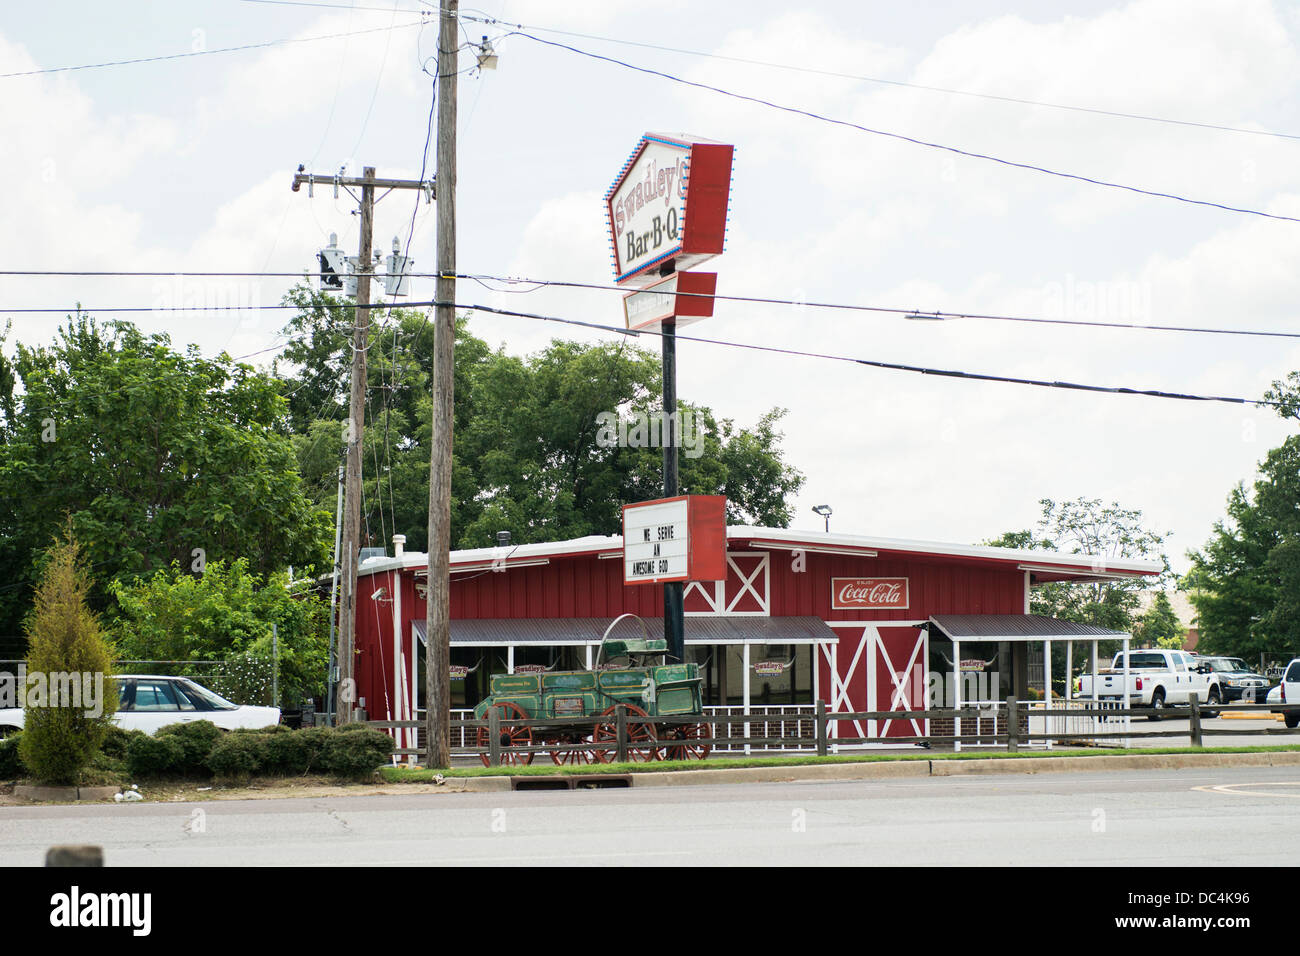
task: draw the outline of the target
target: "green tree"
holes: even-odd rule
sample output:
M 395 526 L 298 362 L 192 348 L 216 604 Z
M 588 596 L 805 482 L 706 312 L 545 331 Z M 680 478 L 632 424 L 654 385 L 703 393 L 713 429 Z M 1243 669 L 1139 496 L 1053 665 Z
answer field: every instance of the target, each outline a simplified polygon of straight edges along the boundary
M 454 547 L 488 546 L 498 531 L 509 530 L 517 543 L 619 532 L 621 504 L 662 496 L 661 449 L 600 442 L 602 414 L 640 422 L 660 411 L 660 359 L 652 352 L 621 343 L 592 345 L 558 340 L 532 356 L 511 356 L 472 335 L 463 317 L 456 326 L 452 536 Z M 387 322 L 375 324 L 367 354 L 367 428 L 363 453 L 363 535 L 371 545 L 385 545 L 394 530 L 404 534 L 412 551 L 426 548 L 431 407 L 429 399 L 433 329 L 422 314 L 395 309 Z M 291 340 L 277 369 L 291 410 L 299 465 L 317 506 L 333 508 L 336 498 L 350 350 L 351 309 L 326 296 L 299 288 L 287 299 L 299 309 L 284 331 Z M 700 426 L 700 454 L 682 449 L 679 480 L 684 493 L 727 494 L 732 522 L 786 526 L 791 516 L 789 503 L 804 477 L 784 460 L 778 423 L 785 412 L 774 408 L 749 429 L 716 417 L 711 409 L 682 401 L 678 407 Z
M 1266 455 L 1250 491 L 1240 482 L 1229 494 L 1225 518 L 1215 523 L 1211 537 L 1201 549 L 1190 552 L 1191 566 L 1182 583 L 1197 611 L 1197 622 L 1203 650 L 1251 659 L 1261 654 L 1286 658 L 1300 648 L 1300 436 L 1292 435 Z M 1278 412 L 1285 418 L 1300 422 L 1300 373 L 1292 372 L 1285 381 L 1275 382 L 1265 398 L 1279 403 Z
M 1182 648 L 1186 633 L 1174 610 L 1167 594 L 1162 590 L 1155 593 L 1154 600 L 1138 621 L 1132 635 L 1140 646 L 1175 649 Z
M 1097 570 L 1104 573 L 1107 559 L 1142 559 L 1161 562 L 1164 569 L 1158 579 L 1105 581 L 1081 583 L 1049 582 L 1033 588 L 1031 595 L 1031 612 L 1132 633 L 1138 616 L 1142 589 L 1162 585 L 1170 573 L 1163 545 L 1169 534 L 1148 529 L 1140 510 L 1123 508 L 1116 502 L 1106 504 L 1099 499 L 1082 498 L 1060 502 L 1045 498 L 1040 500 L 1041 513 L 1035 530 L 1011 531 L 985 544 L 1028 550 L 1047 550 L 1094 555 L 1100 559 Z
M 422 312 L 394 309 L 386 322 L 374 322 L 367 352 L 366 425 L 362 459 L 362 546 L 386 546 L 394 532 L 405 533 L 409 550 L 424 550 L 427 540 L 429 463 L 431 455 L 431 382 L 434 327 Z M 273 366 L 288 404 L 295 451 L 307 493 L 316 506 L 334 514 L 339 470 L 343 462 L 351 357 L 352 309 L 329 295 L 298 286 L 284 300 L 298 309 L 283 331 L 290 341 Z M 465 319 L 458 319 L 454 375 L 456 444 L 453 465 L 453 531 L 467 525 L 482 510 L 477 498 L 477 471 L 464 466 L 460 448 L 477 404 L 478 369 L 494 359 L 486 343 L 470 334 Z
M 295 709 L 301 700 L 323 694 L 328 651 L 329 604 L 303 580 L 291 586 L 285 573 L 275 572 L 265 577 L 249 572 L 247 560 L 240 558 L 228 564 L 222 561 L 210 562 L 202 575 L 191 574 L 176 565 L 130 583 L 117 583 L 112 587 L 118 608 L 113 628 L 119 654 L 125 659 L 181 661 L 232 661 L 246 659 L 265 663 L 261 676 L 269 675 L 272 661 L 272 624 L 276 625 L 281 699 L 274 704 Z
M 28 639 L 27 665 L 29 681 L 35 677 L 38 683 L 28 688 L 23 732 L 19 745 L 22 761 L 40 781 L 58 785 L 78 784 L 81 773 L 99 751 L 118 703 L 117 689 L 112 680 L 114 660 L 110 647 L 102 636 L 98 619 L 86 603 L 90 582 L 74 538 L 56 542 L 47 552 L 32 611 L 25 628 Z M 78 694 L 59 678 L 65 674 L 76 682 Z
M 91 606 L 106 607 L 108 580 L 130 580 L 176 562 L 199 569 L 206 561 L 244 557 L 259 574 L 292 565 L 324 564 L 329 552 L 331 514 L 315 509 L 303 492 L 289 431 L 287 408 L 276 380 L 228 358 L 204 359 L 194 347 L 178 353 L 164 334 L 146 335 L 127 322 L 100 323 L 80 313 L 59 329 L 52 344 L 30 347 L 18 343 L 14 369 L 23 389 L 12 410 L 5 410 L 0 477 L 0 630 L 16 625 L 30 601 L 37 554 L 66 520 L 95 572 Z

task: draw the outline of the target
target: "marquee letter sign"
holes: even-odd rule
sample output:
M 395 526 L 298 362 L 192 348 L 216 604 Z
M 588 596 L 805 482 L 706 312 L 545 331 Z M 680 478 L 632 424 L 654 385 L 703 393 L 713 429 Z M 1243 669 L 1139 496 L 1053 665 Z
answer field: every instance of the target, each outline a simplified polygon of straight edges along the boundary
M 680 581 L 715 581 L 725 579 L 727 574 L 725 512 L 726 496 L 679 496 L 623 506 L 624 585 Z
M 832 578 L 832 610 L 907 610 L 909 605 L 909 578 Z
M 690 137 L 650 133 L 643 135 L 605 197 L 616 282 L 640 287 L 658 280 L 663 264 L 675 260 L 675 271 L 684 272 L 723 252 L 732 170 L 733 146 Z

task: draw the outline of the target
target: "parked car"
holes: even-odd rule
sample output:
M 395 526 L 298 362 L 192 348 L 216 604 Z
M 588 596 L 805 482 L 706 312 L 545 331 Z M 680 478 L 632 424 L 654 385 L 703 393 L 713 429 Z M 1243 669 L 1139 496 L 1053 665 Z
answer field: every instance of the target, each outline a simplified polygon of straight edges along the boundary
M 1196 658 L 1201 665 L 1210 667 L 1213 672 L 1217 674 L 1223 702 L 1264 703 L 1271 683 L 1268 678 L 1250 669 L 1241 658 L 1205 655 Z
M 1167 706 L 1189 704 L 1192 697 L 1212 707 L 1221 703 L 1224 699 L 1218 675 L 1186 651 L 1154 648 L 1130 651 L 1128 685 L 1124 680 L 1124 652 L 1116 654 L 1110 668 L 1101 670 L 1095 675 L 1084 674 L 1078 681 L 1078 697 L 1086 698 L 1096 697 L 1102 699 L 1124 699 L 1129 707 L 1151 707 L 1150 719 L 1158 720 Z M 1207 717 L 1217 716 L 1216 712 L 1206 712 Z
M 279 724 L 280 708 L 235 704 L 188 678 L 152 675 L 119 675 L 114 677 L 119 689 L 119 706 L 113 720 L 120 727 L 152 734 L 162 727 L 170 724 L 206 720 L 225 730 L 248 728 L 254 729 Z M 23 728 L 24 710 L 19 708 L 0 709 L 0 737 Z
M 1282 678 L 1278 702 L 1286 704 L 1300 704 L 1300 658 L 1292 660 L 1287 666 Z M 1300 725 L 1300 711 L 1274 711 L 1284 713 L 1286 728 L 1293 729 Z M 1270 696 L 1269 702 L 1274 702 Z

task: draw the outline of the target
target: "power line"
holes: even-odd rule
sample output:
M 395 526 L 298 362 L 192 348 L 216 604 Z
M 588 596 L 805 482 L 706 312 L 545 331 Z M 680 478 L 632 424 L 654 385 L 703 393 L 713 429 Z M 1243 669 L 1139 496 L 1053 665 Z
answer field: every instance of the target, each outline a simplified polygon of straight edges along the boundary
M 1282 403 L 1268 400 L 1174 392 L 1119 386 L 1104 386 L 1058 381 L 1043 380 L 887 362 L 835 354 L 678 334 L 679 340 L 768 353 L 836 361 L 883 369 L 962 379 L 1092 392 L 1134 395 L 1175 400 L 1216 402 L 1264 407 L 1280 407 Z M 476 304 L 445 303 L 434 300 L 407 303 L 407 307 L 435 307 L 442 305 L 456 309 L 559 323 L 627 336 L 663 335 L 656 331 L 641 330 L 637 331 L 580 320 L 498 308 Z M 207 307 L 236 309 L 253 308 L 298 308 L 293 305 L 247 307 Z M 129 311 L 161 311 L 149 308 Z
M 298 38 L 288 38 L 230 47 L 102 62 L 49 68 L 0 74 L 0 79 L 97 69 L 108 67 L 167 61 L 193 57 L 246 51 L 269 48 L 281 45 L 319 41 L 408 28 L 421 25 L 425 20 L 376 28 Z
M 712 92 L 735 99 L 877 136 L 1027 171 L 1036 172 L 1055 177 L 1162 199 L 1276 220 L 1300 223 L 1300 218 L 1270 213 L 1259 210 L 1186 197 L 1178 194 L 1149 189 L 1058 170 L 1034 164 L 1016 161 L 989 154 L 977 152 L 871 127 L 725 89 L 585 50 L 566 44 L 544 39 L 522 31 L 513 31 L 503 36 L 521 36 L 543 45 L 572 52 L 585 57 L 610 63 L 633 71 L 655 76 L 683 85 Z
M 360 6 L 343 3 L 311 2 L 307 0 L 240 0 L 240 2 L 260 4 L 274 6 L 284 6 L 305 7 L 351 11 L 370 11 L 392 13 L 394 8 L 374 6 Z M 396 12 L 429 15 L 429 11 L 416 8 L 402 8 Z
M 369 123 L 381 84 L 391 44 L 391 30 L 386 37 L 383 56 L 381 60 L 374 87 L 358 137 L 351 151 L 352 155 L 356 155 L 364 139 L 364 135 Z M 397 15 L 400 12 L 395 1 L 389 26 L 395 27 Z
M 1214 328 L 1207 327 L 1154 325 L 1093 320 L 1001 315 L 936 310 L 932 311 L 854 304 L 807 301 L 751 296 L 680 292 L 663 292 L 658 294 L 688 297 L 712 298 L 716 300 L 834 310 L 914 316 L 925 319 L 951 320 L 968 319 L 1039 324 L 1227 335 L 1290 338 L 1300 339 L 1300 332 Z M 520 291 L 525 294 L 549 287 L 588 289 L 628 293 L 628 289 L 618 286 L 562 281 L 466 274 L 458 274 L 458 277 L 484 284 L 483 280 L 529 284 L 535 288 Z M 491 291 L 501 292 L 514 291 L 496 289 L 483 285 Z
M 1282 403 L 1261 399 L 1213 396 L 1116 386 L 1103 386 L 1057 381 L 1050 381 L 885 362 L 833 354 L 676 334 L 678 340 L 785 355 L 843 362 L 876 368 L 963 379 L 1082 391 L 1143 396 L 1156 398 L 1276 407 Z M 634 331 L 585 321 L 483 306 L 457 303 L 453 308 L 535 320 L 556 322 L 624 335 L 650 335 L 663 336 L 663 332 L 646 330 Z
M 1089 114 L 1242 134 L 1300 140 L 1300 135 L 1262 129 L 1255 129 L 1060 103 L 921 84 L 867 75 L 843 72 L 655 44 L 625 39 L 501 21 L 488 17 L 475 17 L 462 14 L 461 18 L 486 25 L 528 30 L 660 51 L 833 78 L 867 82 L 902 88 Z M 249 0 L 249 2 L 284 2 L 284 0 Z
M 1055 318 L 909 308 L 823 301 L 811 301 L 760 296 L 714 294 L 712 298 L 722 301 L 901 316 L 913 316 L 926 319 L 996 321 L 1031 324 L 1267 338 L 1300 339 L 1300 332 L 1118 322 L 1086 319 Z M 0 275 L 43 277 L 119 277 L 162 278 L 193 277 L 317 278 L 322 274 L 307 272 L 113 272 L 0 270 Z M 525 294 L 549 287 L 628 293 L 628 288 L 603 284 L 467 273 L 457 273 L 455 277 L 477 282 L 491 292 Z M 193 312 L 298 308 L 296 305 L 276 304 L 272 305 L 123 307 L 94 309 L 82 307 L 86 313 Z M 67 313 L 67 308 L 0 308 L 0 313 L 16 314 Z M 487 282 L 530 285 L 534 288 L 518 290 L 492 288 Z M 411 301 L 402 304 L 403 308 L 431 307 L 431 301 Z M 438 273 L 408 272 L 409 278 L 436 278 Z M 700 298 L 703 293 L 666 292 L 658 294 Z M 342 309 L 356 308 L 345 303 L 339 303 Z M 397 304 L 390 301 L 389 312 Z

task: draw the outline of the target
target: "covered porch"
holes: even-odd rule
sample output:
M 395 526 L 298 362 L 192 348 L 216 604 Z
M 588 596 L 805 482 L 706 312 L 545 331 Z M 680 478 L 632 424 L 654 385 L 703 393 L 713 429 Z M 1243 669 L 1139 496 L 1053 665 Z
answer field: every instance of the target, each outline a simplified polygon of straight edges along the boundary
M 1095 674 L 1099 665 L 1099 647 L 1102 642 L 1118 641 L 1124 653 L 1126 685 L 1131 634 L 1093 625 L 1033 614 L 977 614 L 969 615 L 932 615 L 926 625 L 930 640 L 932 706 L 957 708 L 974 705 L 988 708 L 995 714 L 1009 697 L 1024 703 L 1031 726 L 1036 710 L 1068 709 L 1073 696 L 1074 644 L 1083 643 L 1088 652 L 1084 662 Z M 1077 732 L 1083 727 L 1067 726 L 1068 718 L 1055 718 L 1062 727 L 1048 726 L 1044 717 L 1036 733 Z M 1075 721 L 1102 736 L 1110 722 L 1090 716 Z M 1064 660 L 1064 679 L 1058 691 L 1053 686 L 1053 662 Z M 935 700 L 935 675 L 942 677 L 942 698 Z M 1094 695 L 1088 702 L 1094 711 L 1101 705 Z M 1128 719 L 1123 717 L 1124 731 L 1128 730 Z M 960 720 L 956 722 L 955 733 L 960 734 Z
M 700 665 L 705 705 L 741 715 L 778 708 L 810 712 L 822 691 L 816 661 L 816 646 L 836 644 L 837 636 L 819 617 L 807 616 L 792 617 L 688 615 L 685 620 L 686 659 Z M 601 640 L 614 618 L 452 619 L 451 623 L 452 707 L 470 710 L 488 694 L 491 674 L 590 669 L 595 666 Z M 412 685 L 418 696 L 418 709 L 423 709 L 425 621 L 411 621 L 411 656 L 418 664 Z M 611 636 L 625 636 L 640 632 L 635 620 L 621 623 Z M 663 628 L 660 618 L 645 621 L 653 637 Z

